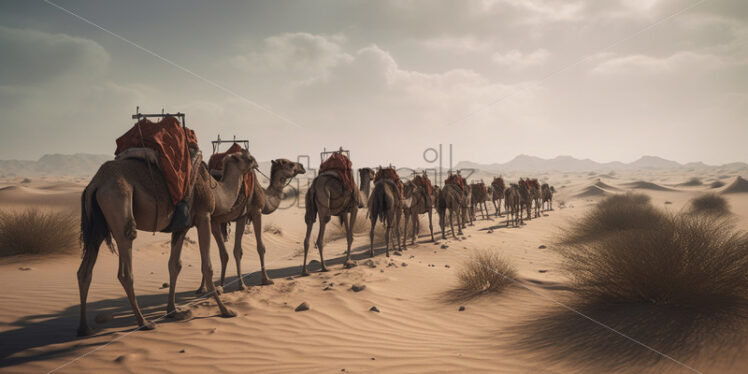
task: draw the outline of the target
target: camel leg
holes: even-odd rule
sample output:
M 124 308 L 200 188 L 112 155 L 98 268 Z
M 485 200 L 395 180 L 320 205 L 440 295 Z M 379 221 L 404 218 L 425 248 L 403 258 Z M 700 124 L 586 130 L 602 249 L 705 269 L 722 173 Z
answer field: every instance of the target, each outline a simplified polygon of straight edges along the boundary
M 402 246 L 400 244 L 399 238 L 401 237 L 398 235 L 398 246 L 401 246 L 402 249 L 405 250 L 407 249 L 407 230 L 408 222 L 410 218 L 411 215 L 414 215 L 410 212 L 406 211 L 404 213 L 403 211 L 404 219 L 403 224 L 404 228 L 402 244 Z M 398 214 L 398 221 L 401 220 L 399 219 L 400 215 L 400 214 Z M 399 223 L 397 227 L 399 231 Z M 415 230 L 415 227 L 413 227 L 413 230 Z
M 391 216 L 390 217 L 389 214 L 385 220 L 385 245 L 386 257 L 389 257 L 389 247 L 391 228 L 392 224 L 392 220 Z
M 134 279 L 132 269 L 132 240 L 125 238 L 116 238 L 119 255 L 119 261 L 118 278 L 126 293 L 137 322 L 140 327 L 145 330 L 151 330 L 155 328 L 155 325 L 145 319 L 139 307 L 134 291 Z
M 256 212 L 251 218 L 256 239 L 257 247 L 257 251 L 259 256 L 261 267 L 261 273 L 262 277 L 261 284 L 264 285 L 271 285 L 275 283 L 270 279 L 267 273 L 265 266 L 264 256 L 266 252 L 266 249 L 262 240 L 262 216 L 261 212 Z
M 319 251 L 321 266 L 321 272 L 327 272 L 328 270 L 326 266 L 325 261 L 323 256 L 324 236 L 327 222 L 321 215 L 320 218 L 319 232 L 316 243 Z
M 344 268 L 350 268 L 354 265 L 351 260 L 351 250 L 353 239 L 353 229 L 357 215 L 357 210 L 348 214 L 343 214 L 343 220 L 344 226 L 346 233 L 347 246 L 346 259 L 344 262 Z
M 395 216 L 395 236 L 397 240 L 396 241 L 398 248 L 398 250 L 403 250 L 404 248 L 401 244 L 400 225 L 400 221 L 401 223 L 402 216 L 401 212 L 400 212 L 396 210 L 394 214 Z M 403 242 L 404 244 L 404 239 Z M 394 245 L 393 248 L 394 250 Z
M 212 281 L 213 273 L 209 250 L 211 237 L 210 232 L 211 227 L 209 213 L 195 215 L 195 225 L 197 230 L 201 259 L 203 277 L 208 289 L 207 291 L 212 294 L 223 317 L 235 317 L 236 313 L 226 307 L 223 303 Z
M 432 216 L 432 211 L 430 208 L 427 213 L 428 214 L 429 224 L 429 228 L 431 236 L 431 241 L 434 242 L 435 240 L 433 231 Z
M 302 267 L 301 276 L 305 276 L 309 275 L 307 268 L 307 259 L 309 247 L 309 244 L 311 233 L 313 226 L 313 222 L 307 222 L 307 228 L 304 243 L 304 257 Z
M 418 214 L 412 214 L 413 234 L 412 232 L 411 244 L 414 245 L 417 237 L 420 230 L 420 224 Z
M 219 252 L 221 264 L 221 269 L 220 284 L 222 288 L 225 284 L 225 278 L 226 270 L 229 258 L 224 239 L 225 237 L 222 230 L 222 224 L 217 222 L 211 222 L 211 231 L 219 249 Z
M 87 336 L 92 335 L 94 331 L 88 326 L 86 315 L 86 309 L 87 297 L 92 277 L 92 271 L 97 259 L 100 243 L 93 245 L 97 248 L 91 248 L 86 250 L 77 273 L 80 297 L 80 323 L 77 332 L 77 336 Z
M 176 307 L 175 293 L 177 278 L 182 268 L 181 257 L 181 253 L 184 239 L 186 235 L 187 231 L 186 231 L 172 233 L 171 242 L 171 251 L 168 264 L 169 272 L 169 294 L 167 304 L 167 317 L 172 319 L 183 320 L 188 318 L 191 316 L 191 312 L 187 311 L 178 311 Z
M 243 235 L 247 222 L 248 217 L 246 215 L 240 217 L 236 220 L 234 248 L 233 252 L 235 260 L 238 279 L 238 289 L 242 290 L 246 289 L 243 278 L 243 274 L 241 270 L 241 261 L 243 256 L 242 239 Z M 261 263 L 263 262 L 261 256 Z M 259 231 L 256 228 L 255 231 Z
M 373 251 L 374 245 L 374 234 L 377 220 L 376 217 L 372 217 L 370 216 L 371 223 L 370 234 L 370 257 L 374 257 L 374 249 Z
M 446 216 L 445 218 L 446 212 L 446 210 L 445 209 L 445 213 L 438 213 L 439 215 L 439 222 L 442 234 L 442 240 L 446 240 L 445 229 L 446 221 L 445 223 Z

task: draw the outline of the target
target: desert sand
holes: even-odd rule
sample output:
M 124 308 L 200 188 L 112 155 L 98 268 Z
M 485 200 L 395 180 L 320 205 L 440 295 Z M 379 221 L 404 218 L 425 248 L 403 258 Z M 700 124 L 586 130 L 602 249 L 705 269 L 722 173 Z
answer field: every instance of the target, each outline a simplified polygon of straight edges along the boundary
M 557 310 L 571 295 L 566 277 L 559 271 L 559 258 L 552 248 L 558 230 L 572 222 L 603 196 L 634 190 L 651 196 L 654 205 L 673 211 L 684 209 L 690 199 L 704 192 L 724 192 L 740 228 L 748 230 L 748 191 L 737 175 L 724 176 L 719 170 L 693 172 L 677 169 L 617 172 L 613 174 L 581 173 L 545 173 L 539 178 L 556 186 L 554 209 L 518 228 L 504 228 L 504 217 L 476 221 L 461 240 L 447 239 L 431 243 L 423 229 L 416 245 L 387 259 L 380 244 L 374 259 L 368 259 L 368 223 L 360 223 L 354 242 L 356 268 L 342 269 L 346 240 L 339 234 L 325 246 L 331 272 L 318 273 L 319 264 L 312 263 L 309 277 L 299 277 L 304 233 L 303 208 L 292 207 L 264 217 L 264 227 L 279 228 L 265 233 L 267 267 L 275 285 L 259 286 L 259 265 L 252 235 L 244 235 L 246 291 L 235 291 L 233 257 L 229 263 L 223 300 L 239 314 L 236 318 L 220 318 L 213 301 L 193 294 L 200 283 L 199 257 L 193 229 L 182 253 L 183 267 L 177 286 L 177 303 L 193 312 L 193 319 L 185 321 L 158 320 L 165 312 L 169 235 L 138 232 L 134 254 L 135 287 L 139 302 L 148 319 L 158 322 L 155 331 L 138 331 L 129 305 L 117 277 L 117 257 L 103 248 L 96 265 L 89 300 L 89 318 L 112 316 L 112 320 L 93 324 L 98 334 L 87 338 L 76 338 L 78 319 L 78 291 L 75 273 L 81 259 L 76 255 L 58 255 L 47 258 L 18 256 L 0 259 L 0 373 L 55 372 L 63 373 L 154 372 L 175 373 L 244 372 L 387 372 L 410 373 L 458 372 L 542 373 L 615 372 L 694 372 L 572 313 L 567 324 L 545 332 L 530 329 L 531 320 Z M 85 178 L 38 178 L 23 184 L 20 178 L 0 180 L 0 209 L 38 208 L 78 212 Z M 501 294 L 454 301 L 445 294 L 457 285 L 456 273 L 474 250 L 497 251 L 517 269 L 517 283 Z M 690 354 L 672 358 L 704 373 L 743 373 L 748 371 L 748 350 L 745 346 L 715 347 L 705 344 Z M 214 242 L 210 248 L 216 280 L 221 267 Z M 534 331 L 532 348 L 523 343 L 528 331 Z M 699 177 L 703 185 L 682 185 L 692 177 Z M 311 308 L 305 312 L 293 311 L 303 301 Z M 726 183 L 722 188 L 709 187 L 717 179 Z M 366 285 L 365 290 L 353 292 L 351 285 Z M 557 335 L 564 328 L 573 330 L 573 334 Z M 524 174 L 503 175 L 512 181 Z M 310 259 L 319 259 L 312 248 Z

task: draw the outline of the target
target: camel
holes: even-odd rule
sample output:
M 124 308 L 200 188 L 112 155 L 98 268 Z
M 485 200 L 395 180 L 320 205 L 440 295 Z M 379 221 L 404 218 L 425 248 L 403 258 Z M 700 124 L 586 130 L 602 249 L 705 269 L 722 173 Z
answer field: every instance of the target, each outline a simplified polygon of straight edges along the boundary
M 273 213 L 281 203 L 284 186 L 297 175 L 306 173 L 302 164 L 285 159 L 271 160 L 271 168 L 269 186 L 264 190 L 257 182 L 247 196 L 240 194 L 231 210 L 224 214 L 212 216 L 211 225 L 212 233 L 218 245 L 221 263 L 221 270 L 220 285 L 224 287 L 226 270 L 229 258 L 225 243 L 226 239 L 222 227 L 232 221 L 236 222 L 235 238 L 233 251 L 236 264 L 238 279 L 238 290 L 246 289 L 243 279 L 241 269 L 241 261 L 243 253 L 241 240 L 246 226 L 250 221 L 253 225 L 261 267 L 262 285 L 270 285 L 274 283 L 268 275 L 265 268 L 264 255 L 266 251 L 262 239 L 262 215 L 267 215 Z M 204 281 L 195 293 L 203 293 L 206 285 Z
M 419 214 L 427 214 L 429 219 L 429 228 L 431 235 L 431 242 L 435 241 L 433 233 L 432 217 L 433 199 L 424 188 L 417 185 L 412 181 L 408 181 L 404 187 L 404 195 L 405 199 L 410 201 L 410 205 L 403 208 L 404 213 L 403 248 L 406 248 L 408 222 L 410 219 L 413 225 L 413 230 L 411 244 L 414 244 L 420 228 Z
M 473 222 L 475 218 L 471 209 L 472 207 L 472 190 L 470 186 L 466 184 L 465 188 L 462 192 L 462 204 L 463 224 L 463 228 L 466 228 L 468 224 L 471 226 L 475 225 Z
M 358 190 L 352 191 L 346 187 L 338 174 L 333 171 L 326 171 L 315 177 L 305 196 L 305 220 L 307 227 L 304 243 L 304 257 L 301 274 L 305 276 L 309 274 L 307 268 L 307 258 L 311 233 L 314 223 L 319 215 L 319 232 L 316 243 L 320 255 L 321 271 L 328 271 L 323 257 L 324 235 L 326 226 L 332 216 L 338 216 L 346 232 L 347 246 L 347 255 L 344 264 L 346 268 L 354 266 L 351 260 L 351 247 L 353 240 L 353 229 L 358 209 L 364 207 Z
M 489 197 L 494 205 L 496 212 L 496 216 L 499 217 L 501 216 L 500 211 L 502 199 L 504 199 L 505 190 L 506 188 L 502 177 L 498 177 L 493 180 L 491 184 L 492 189 L 492 193 Z M 496 203 L 498 199 L 498 204 Z
M 125 158 L 104 163 L 99 169 L 83 192 L 81 198 L 81 239 L 83 243 L 83 258 L 77 274 L 80 294 L 80 324 L 77 332 L 79 336 L 85 336 L 93 333 L 86 320 L 86 302 L 94 265 L 102 242 L 106 243 L 114 253 L 112 237 L 116 243 L 119 260 L 118 278 L 126 293 L 140 329 L 151 330 L 156 326 L 145 319 L 138 305 L 134 290 L 132 263 L 132 245 L 138 230 L 155 232 L 165 230 L 169 227 L 174 210 L 165 180 L 157 170 L 151 175 L 153 166 L 140 159 Z M 218 183 L 209 174 L 199 155 L 193 164 L 194 187 L 191 196 L 187 200 L 192 221 L 197 230 L 201 258 L 203 278 L 224 317 L 232 317 L 236 315 L 223 304 L 211 281 L 213 272 L 209 255 L 211 215 L 228 212 L 240 193 L 242 175 L 258 165 L 247 151 L 227 156 L 224 162 L 225 177 Z M 180 257 L 184 239 L 188 229 L 172 232 L 169 265 L 169 291 L 167 307 L 167 317 L 181 319 L 189 316 L 188 312 L 177 311 L 175 303 L 175 286 L 181 267 Z
M 542 207 L 544 207 L 546 202 L 548 202 L 549 206 L 549 210 L 553 210 L 552 204 L 553 196 L 554 192 L 555 194 L 555 188 L 546 183 L 544 183 L 541 187 L 542 202 L 541 203 Z
M 528 180 L 520 179 L 518 183 L 518 187 L 520 202 L 520 215 L 523 208 L 526 210 L 526 219 L 529 220 L 531 219 L 532 205 L 532 197 L 529 184 L 528 186 Z
M 360 190 L 362 195 L 363 201 L 368 201 L 369 197 L 370 197 L 371 183 L 374 179 L 375 173 L 373 169 L 367 167 L 363 168 L 358 169 L 360 177 Z
M 519 186 L 512 183 L 509 187 L 505 189 L 504 194 L 505 210 L 507 214 L 506 226 L 508 227 L 511 220 L 513 226 L 517 226 L 521 225 L 522 221 L 522 208 L 521 199 L 519 191 Z
M 484 220 L 487 219 L 488 209 L 486 203 L 488 199 L 488 192 L 483 181 L 478 183 L 474 183 L 470 185 L 471 193 L 471 210 L 473 211 L 473 215 L 475 215 L 475 208 L 478 207 Z
M 439 215 L 440 224 L 442 235 L 442 239 L 446 239 L 445 230 L 445 223 L 447 210 L 449 210 L 449 222 L 452 234 L 453 237 L 457 238 L 454 231 L 453 216 L 457 219 L 458 234 L 463 235 L 462 231 L 464 218 L 463 209 L 463 205 L 465 201 L 465 197 L 464 193 L 458 185 L 452 184 L 446 184 L 440 189 L 437 200 L 437 212 Z
M 527 179 L 527 183 L 530 194 L 530 198 L 531 202 L 534 202 L 534 217 L 540 217 L 541 213 L 541 203 L 542 193 L 540 185 L 536 179 Z
M 394 251 L 396 246 L 400 250 L 400 233 L 399 228 L 403 204 L 409 202 L 400 199 L 400 194 L 396 182 L 389 179 L 381 179 L 374 182 L 374 186 L 369 203 L 369 218 L 371 222 L 370 237 L 370 256 L 374 257 L 374 233 L 377 220 L 380 220 L 385 226 L 385 247 L 386 257 L 389 257 L 389 244 L 392 240 Z

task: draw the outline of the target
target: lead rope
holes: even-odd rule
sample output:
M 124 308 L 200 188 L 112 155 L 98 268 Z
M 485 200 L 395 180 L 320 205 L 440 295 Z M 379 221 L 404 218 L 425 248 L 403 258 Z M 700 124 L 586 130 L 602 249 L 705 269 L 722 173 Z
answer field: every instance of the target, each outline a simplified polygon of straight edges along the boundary
M 149 177 L 154 188 L 154 194 L 156 202 L 155 211 L 154 223 L 153 227 L 152 236 L 155 236 L 155 232 L 157 231 L 158 217 L 158 209 L 160 202 L 157 191 L 155 191 L 155 181 L 152 173 L 151 162 L 146 159 L 146 162 L 148 166 Z M 142 147 L 146 149 L 140 123 L 140 118 L 136 124 L 140 137 Z

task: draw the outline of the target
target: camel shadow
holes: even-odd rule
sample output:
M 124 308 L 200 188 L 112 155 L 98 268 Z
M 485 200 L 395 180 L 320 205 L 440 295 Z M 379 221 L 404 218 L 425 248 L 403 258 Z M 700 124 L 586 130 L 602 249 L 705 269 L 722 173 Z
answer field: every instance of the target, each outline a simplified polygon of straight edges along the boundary
M 540 361 L 550 365 L 563 364 L 593 372 L 623 371 L 636 366 L 671 365 L 682 366 L 674 360 L 686 363 L 697 358 L 705 358 L 723 362 L 737 358 L 744 353 L 744 346 L 747 341 L 748 323 L 745 306 L 722 308 L 697 309 L 649 304 L 621 305 L 585 303 L 572 306 L 575 311 L 560 307 L 540 313 L 494 334 L 503 340 L 498 344 L 530 359 Z
M 88 348 L 107 343 L 105 342 L 95 343 L 87 342 L 89 337 L 77 337 L 76 333 L 79 320 L 79 304 L 66 307 L 62 312 L 51 314 L 37 314 L 26 316 L 7 324 L 14 329 L 0 332 L 0 368 L 13 366 L 33 361 L 65 356 L 77 351 L 84 351 Z M 110 331 L 96 334 L 92 337 L 110 336 L 116 333 L 125 333 L 137 329 L 130 304 L 126 296 L 118 298 L 95 301 L 87 303 L 89 323 L 93 328 L 105 328 Z M 138 295 L 138 302 L 145 317 L 151 321 L 164 316 L 167 298 L 167 289 L 163 293 L 142 295 Z M 50 345 L 73 342 L 78 341 L 79 343 L 63 348 L 48 350 L 42 352 L 10 357 L 17 353 Z M 182 292 L 177 294 L 177 303 L 181 304 L 195 299 L 196 295 L 192 292 Z M 101 325 L 93 322 L 93 317 L 101 312 L 111 314 L 112 320 Z M 178 322 L 171 319 L 166 318 L 159 321 L 158 324 Z

